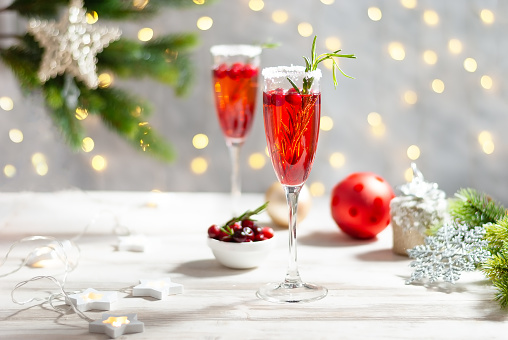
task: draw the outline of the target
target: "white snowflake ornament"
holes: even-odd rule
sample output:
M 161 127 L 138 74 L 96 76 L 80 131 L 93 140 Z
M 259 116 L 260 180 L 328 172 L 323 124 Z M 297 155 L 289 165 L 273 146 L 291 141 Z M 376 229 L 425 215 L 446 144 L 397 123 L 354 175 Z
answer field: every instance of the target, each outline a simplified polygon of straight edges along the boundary
M 475 271 L 476 265 L 486 261 L 491 254 L 487 249 L 488 243 L 484 238 L 485 232 L 485 228 L 482 226 L 471 228 L 465 225 L 451 222 L 447 222 L 437 231 L 436 235 L 425 237 L 425 245 L 420 245 L 408 250 L 408 256 L 415 259 L 409 266 L 416 269 L 405 283 L 408 284 L 424 278 L 428 278 L 430 282 L 436 282 L 441 276 L 445 282 L 455 283 L 458 279 L 459 281 L 462 271 Z
M 99 82 L 96 70 L 97 59 L 96 55 L 112 42 L 119 39 L 121 35 L 120 29 L 104 27 L 96 24 L 88 24 L 82 0 L 72 0 L 67 11 L 59 22 L 35 19 L 28 20 L 28 32 L 32 34 L 44 50 L 43 56 L 38 74 L 39 78 L 43 83 L 50 79 L 67 72 L 83 82 L 88 88 L 97 88 Z

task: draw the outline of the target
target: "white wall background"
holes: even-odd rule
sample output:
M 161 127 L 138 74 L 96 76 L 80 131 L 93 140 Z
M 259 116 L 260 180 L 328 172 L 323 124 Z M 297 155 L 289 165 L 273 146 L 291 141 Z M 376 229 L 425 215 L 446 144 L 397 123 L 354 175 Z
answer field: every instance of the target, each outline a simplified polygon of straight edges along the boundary
M 487 192 L 507 205 L 508 138 L 505 133 L 508 122 L 507 87 L 504 82 L 508 75 L 507 1 L 469 0 L 417 0 L 415 8 L 408 9 L 398 0 L 336 0 L 328 6 L 317 0 L 265 0 L 263 10 L 249 10 L 249 0 L 222 0 L 208 6 L 199 6 L 186 10 L 166 10 L 147 22 L 118 23 L 126 36 L 135 37 L 141 27 L 151 27 L 156 35 L 171 32 L 198 31 L 202 42 L 193 55 L 198 77 L 188 98 L 176 98 L 171 89 L 145 79 L 116 83 L 152 101 L 155 111 L 149 122 L 168 138 L 178 150 L 178 159 L 173 164 L 164 164 L 132 149 L 120 138 L 89 117 L 85 122 L 89 136 L 95 140 L 95 149 L 89 153 L 71 153 L 44 111 L 39 98 L 22 94 L 9 69 L 0 63 L 0 97 L 11 97 L 15 106 L 10 112 L 0 108 L 0 170 L 9 164 L 15 167 L 17 173 L 11 178 L 0 172 L 0 191 L 52 191 L 74 187 L 90 190 L 229 191 L 229 156 L 215 116 L 211 87 L 209 47 L 219 43 L 251 43 L 272 40 L 281 44 L 280 48 L 263 51 L 262 66 L 301 64 L 303 55 L 309 55 L 313 35 L 318 36 L 318 52 L 326 52 L 326 38 L 339 38 L 344 53 L 355 53 L 359 59 L 341 61 L 341 67 L 356 80 L 339 77 L 339 87 L 334 90 L 330 71 L 325 68 L 322 84 L 322 115 L 330 117 L 334 123 L 331 131 L 322 131 L 315 163 L 308 184 L 321 183 L 327 196 L 336 183 L 354 171 L 370 171 L 379 174 L 394 186 L 405 183 L 404 173 L 411 164 L 406 152 L 410 145 L 417 145 L 421 153 L 416 162 L 426 179 L 435 182 L 450 195 L 462 187 L 472 187 Z M 276 179 L 268 158 L 263 169 L 252 169 L 247 162 L 252 153 L 264 153 L 265 143 L 260 95 L 254 127 L 242 153 L 243 190 L 249 192 L 264 192 Z M 45 155 L 49 171 L 44 177 L 36 173 L 31 161 L 32 155 L 39 152 Z M 367 119 L 370 112 L 378 112 L 384 124 L 384 134 L 375 134 Z M 490 155 L 484 152 L 477 138 L 483 130 L 491 133 L 494 150 Z M 389 44 L 398 41 L 406 51 L 404 60 L 394 60 L 389 53 Z M 190 169 L 190 164 L 195 157 L 203 157 L 208 165 L 206 173 L 194 174 Z M 0 30 L 22 29 L 22 24 L 3 14 L 0 18 Z M 97 153 L 107 158 L 107 168 L 101 172 L 94 171 L 89 163 Z M 193 148 L 192 139 L 198 132 L 209 136 L 209 146 L 200 150 Z M 195 24 L 201 16 L 210 16 L 214 22 L 210 30 L 200 31 Z M 286 10 L 289 19 L 281 25 L 272 21 L 272 13 L 277 10 Z M 340 168 L 332 166 L 328 158 L 337 151 L 344 156 L 345 162 Z M 297 30 L 301 22 L 312 24 L 313 34 L 303 38 Z M 425 23 L 424 13 L 430 9 L 440 17 L 436 26 Z M 11 129 L 20 129 L 25 137 L 21 143 L 13 143 L 8 135 Z M 475 72 L 467 72 L 463 65 L 465 58 L 474 58 L 478 64 Z M 452 53 L 448 46 L 450 39 L 458 39 L 462 44 L 461 53 Z M 422 56 L 427 49 L 438 55 L 436 64 L 427 64 Z M 441 79 L 445 86 L 444 93 L 435 93 L 430 85 L 434 79 Z M 485 8 L 494 14 L 494 23 L 488 24 L 482 21 L 480 13 Z M 381 20 L 375 22 L 367 15 L 370 7 L 379 8 L 382 14 Z M 417 102 L 409 105 L 403 98 L 407 90 L 417 94 Z M 480 82 L 484 74 L 492 78 L 492 88 L 485 89 Z

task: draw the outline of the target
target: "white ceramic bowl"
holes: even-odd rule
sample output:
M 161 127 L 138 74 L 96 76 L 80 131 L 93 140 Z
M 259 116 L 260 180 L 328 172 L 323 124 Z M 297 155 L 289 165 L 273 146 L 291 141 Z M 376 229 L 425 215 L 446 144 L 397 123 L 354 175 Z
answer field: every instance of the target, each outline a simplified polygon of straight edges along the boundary
M 276 245 L 276 235 L 270 239 L 254 242 L 234 243 L 236 242 L 225 242 L 210 238 L 207 239 L 207 243 L 218 262 L 227 267 L 237 269 L 245 269 L 257 267 L 264 261 L 270 252 Z

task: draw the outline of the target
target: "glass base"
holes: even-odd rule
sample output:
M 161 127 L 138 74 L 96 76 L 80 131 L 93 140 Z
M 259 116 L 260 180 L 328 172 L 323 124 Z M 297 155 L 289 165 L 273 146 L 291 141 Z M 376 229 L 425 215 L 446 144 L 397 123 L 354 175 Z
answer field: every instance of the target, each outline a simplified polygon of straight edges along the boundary
M 277 303 L 301 303 L 310 302 L 322 299 L 327 295 L 328 291 L 325 287 L 309 283 L 290 283 L 284 282 L 282 283 L 269 283 L 259 288 L 256 294 L 258 297 L 267 301 Z

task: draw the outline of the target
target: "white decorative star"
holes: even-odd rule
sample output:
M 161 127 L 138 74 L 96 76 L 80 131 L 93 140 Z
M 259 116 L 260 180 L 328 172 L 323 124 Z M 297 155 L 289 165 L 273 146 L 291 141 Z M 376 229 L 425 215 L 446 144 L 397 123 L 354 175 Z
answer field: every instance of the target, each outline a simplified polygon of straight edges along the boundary
M 99 291 L 89 288 L 84 291 L 80 293 L 76 294 L 69 295 L 70 302 L 80 311 L 97 310 L 111 310 L 112 304 L 118 301 L 118 293 L 115 291 Z
M 59 22 L 35 19 L 29 20 L 28 30 L 45 49 L 38 74 L 41 81 L 45 82 L 49 79 L 68 72 L 91 88 L 96 88 L 99 83 L 96 71 L 97 53 L 101 52 L 111 42 L 119 39 L 121 34 L 120 29 L 88 24 L 82 0 L 72 0 L 66 13 Z
M 134 287 L 132 294 L 134 296 L 150 296 L 157 299 L 161 300 L 166 296 L 171 295 L 182 294 L 184 289 L 183 285 L 177 283 L 173 283 L 170 278 L 163 278 L 156 280 L 140 280 L 140 284 Z
M 116 315 L 105 313 L 102 316 L 101 320 L 96 320 L 90 323 L 89 324 L 89 333 L 103 333 L 107 335 L 112 338 L 116 338 L 124 334 L 135 333 L 140 333 L 144 331 L 144 323 L 137 320 L 137 314 L 133 313 L 121 315 Z

